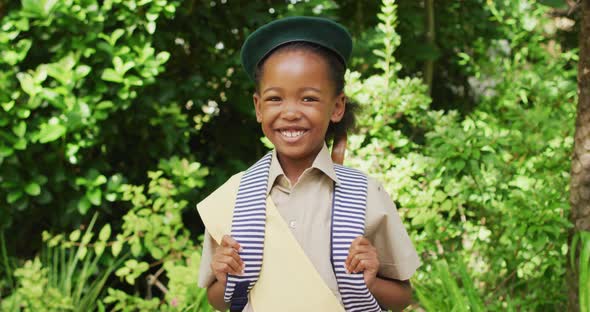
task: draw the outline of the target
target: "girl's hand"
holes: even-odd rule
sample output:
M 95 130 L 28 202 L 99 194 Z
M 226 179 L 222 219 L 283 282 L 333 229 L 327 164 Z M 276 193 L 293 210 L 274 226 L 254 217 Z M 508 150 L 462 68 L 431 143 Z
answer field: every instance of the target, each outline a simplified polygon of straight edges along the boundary
M 217 247 L 211 263 L 211 267 L 218 281 L 224 284 L 226 283 L 228 273 L 235 275 L 242 275 L 245 268 L 244 263 L 239 256 L 238 252 L 241 248 L 238 242 L 228 235 L 224 235 L 221 242 L 221 245 Z
M 367 288 L 371 289 L 372 286 L 376 279 L 377 273 L 380 265 L 376 248 L 372 246 L 369 240 L 364 237 L 360 236 L 352 241 L 349 251 L 349 254 L 345 262 L 345 267 L 348 272 L 356 273 L 363 272 L 364 278 Z

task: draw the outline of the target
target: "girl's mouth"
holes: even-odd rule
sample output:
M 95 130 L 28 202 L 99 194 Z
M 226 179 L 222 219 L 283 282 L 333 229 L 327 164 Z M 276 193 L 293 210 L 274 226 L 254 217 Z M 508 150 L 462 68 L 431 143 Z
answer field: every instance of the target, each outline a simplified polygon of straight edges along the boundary
M 298 137 L 302 135 L 307 131 L 305 130 L 280 130 L 281 134 L 286 137 L 293 138 Z
M 296 129 L 298 130 L 292 129 L 279 129 L 278 131 L 283 139 L 288 142 L 292 143 L 297 141 L 309 131 L 305 129 Z

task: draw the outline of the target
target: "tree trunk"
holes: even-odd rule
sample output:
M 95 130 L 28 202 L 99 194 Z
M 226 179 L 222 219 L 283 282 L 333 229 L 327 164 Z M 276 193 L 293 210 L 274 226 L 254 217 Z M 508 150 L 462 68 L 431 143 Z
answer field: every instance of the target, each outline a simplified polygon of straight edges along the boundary
M 582 19 L 580 35 L 580 52 L 578 68 L 578 103 L 576 123 L 576 130 L 574 136 L 574 148 L 572 159 L 570 190 L 571 220 L 574 226 L 572 234 L 579 231 L 590 231 L 590 0 L 582 0 L 580 4 Z M 578 279 L 577 272 L 579 255 L 577 250 L 570 250 L 575 256 L 576 261 L 574 267 L 568 266 L 568 282 L 569 286 L 568 297 L 570 311 L 579 311 L 578 284 Z

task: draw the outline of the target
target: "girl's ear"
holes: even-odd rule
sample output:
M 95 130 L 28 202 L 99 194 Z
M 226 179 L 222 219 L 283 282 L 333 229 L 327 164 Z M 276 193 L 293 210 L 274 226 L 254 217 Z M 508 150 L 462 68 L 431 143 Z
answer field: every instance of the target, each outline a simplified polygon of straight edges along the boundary
M 336 97 L 336 101 L 334 109 L 331 116 L 330 120 L 334 123 L 340 122 L 343 118 L 346 107 L 346 97 L 344 93 L 342 92 Z
M 261 106 L 260 108 L 261 102 L 260 96 L 257 91 L 253 95 L 253 99 L 255 110 L 256 115 L 256 119 L 258 123 L 261 123 L 262 119 Z

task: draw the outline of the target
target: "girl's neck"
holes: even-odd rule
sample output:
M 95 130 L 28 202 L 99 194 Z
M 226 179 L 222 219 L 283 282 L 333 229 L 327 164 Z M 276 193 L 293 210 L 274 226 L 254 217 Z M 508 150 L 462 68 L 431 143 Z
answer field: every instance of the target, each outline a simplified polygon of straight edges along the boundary
M 284 157 L 277 153 L 278 160 L 284 173 L 291 183 L 292 186 L 296 184 L 300 177 L 307 168 L 311 167 L 314 161 L 317 156 L 317 152 L 313 157 L 302 159 L 292 159 Z

